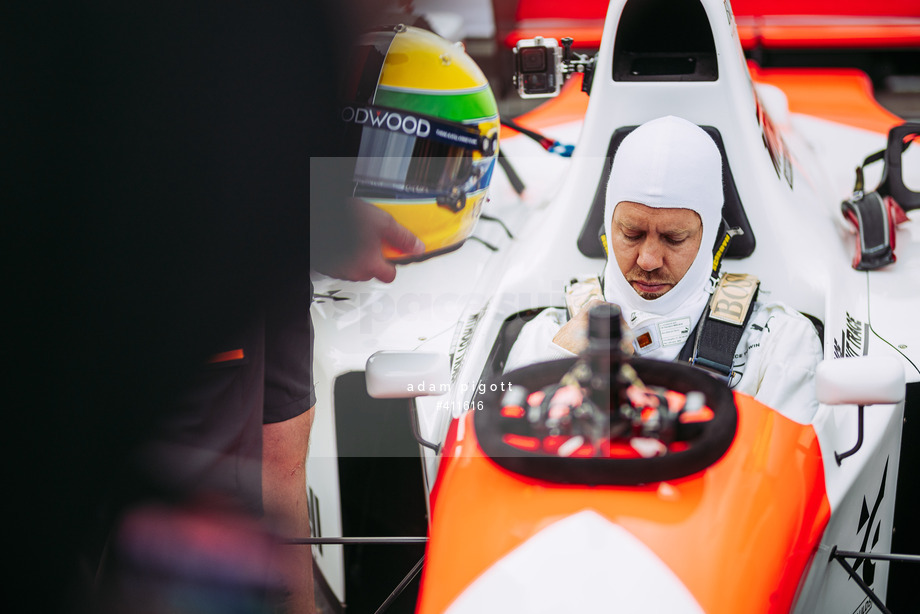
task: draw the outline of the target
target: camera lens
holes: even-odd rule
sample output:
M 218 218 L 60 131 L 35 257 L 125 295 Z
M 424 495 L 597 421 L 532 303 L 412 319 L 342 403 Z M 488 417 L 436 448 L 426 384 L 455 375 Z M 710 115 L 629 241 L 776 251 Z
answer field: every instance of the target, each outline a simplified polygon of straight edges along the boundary
M 546 55 L 543 48 L 524 48 L 520 50 L 521 58 L 521 67 L 524 72 L 542 72 L 546 70 Z
M 532 92 L 540 92 L 547 89 L 548 86 L 547 81 L 547 75 L 540 73 L 536 74 L 532 74 L 524 75 L 523 84 L 524 82 L 525 91 Z

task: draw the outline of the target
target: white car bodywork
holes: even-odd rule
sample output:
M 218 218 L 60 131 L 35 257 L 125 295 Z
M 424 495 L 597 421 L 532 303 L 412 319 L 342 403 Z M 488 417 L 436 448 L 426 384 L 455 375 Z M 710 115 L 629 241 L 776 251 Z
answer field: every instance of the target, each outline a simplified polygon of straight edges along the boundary
M 913 211 L 897 231 L 897 263 L 873 272 L 859 272 L 850 267 L 855 240 L 840 212 L 840 202 L 851 194 L 854 168 L 868 155 L 885 147 L 886 135 L 790 112 L 783 92 L 773 86 L 752 84 L 727 1 L 703 0 L 712 29 L 719 63 L 719 80 L 707 82 L 617 82 L 610 78 L 616 30 L 625 0 L 614 0 L 610 6 L 584 121 L 554 125 L 543 131 L 552 138 L 577 144 L 571 160 L 552 155 L 521 135 L 503 140 L 500 146 L 528 187 L 520 197 L 497 168 L 484 214 L 500 219 L 513 237 L 496 221 L 480 220 L 473 239 L 454 252 L 400 268 L 395 283 L 354 283 L 314 276 L 316 299 L 311 311 L 316 330 L 315 371 L 317 406 L 311 442 L 308 483 L 323 521 L 322 535 L 342 535 L 335 424 L 334 384 L 340 374 L 364 371 L 368 358 L 379 351 L 428 352 L 450 357 L 451 383 L 449 392 L 415 399 L 420 435 L 429 442 L 442 442 L 451 420 L 473 407 L 482 372 L 503 323 L 513 314 L 530 309 L 564 305 L 563 285 L 575 275 L 600 273 L 604 262 L 582 255 L 575 245 L 596 192 L 611 135 L 617 129 L 671 113 L 718 130 L 758 246 L 749 258 L 725 261 L 722 270 L 757 274 L 769 300 L 780 300 L 825 322 L 824 357 L 832 360 L 843 343 L 865 355 L 896 358 L 907 382 L 920 382 L 920 327 L 914 322 L 920 309 L 920 211 Z M 897 482 L 903 403 L 866 407 L 864 440 L 860 452 L 838 464 L 833 453 L 850 449 L 857 438 L 856 407 L 822 405 L 813 422 L 822 450 L 831 519 L 796 600 L 795 612 L 855 611 L 866 597 L 829 556 L 832 547 L 859 551 L 866 529 L 857 530 L 863 500 L 879 501 L 871 526 L 882 528 L 874 552 L 890 552 L 895 486 Z M 341 601 L 345 595 L 342 546 L 326 546 L 313 554 L 324 577 Z M 758 97 L 781 137 L 786 172 L 776 172 L 755 111 Z M 438 455 L 431 449 L 419 446 L 423 469 L 419 487 L 429 492 L 437 477 Z M 906 184 L 920 186 L 917 147 L 905 153 Z M 880 562 L 875 587 L 884 599 L 888 565 Z M 867 186 L 877 184 L 881 165 L 867 169 Z M 880 484 L 886 483 L 887 496 L 880 496 Z

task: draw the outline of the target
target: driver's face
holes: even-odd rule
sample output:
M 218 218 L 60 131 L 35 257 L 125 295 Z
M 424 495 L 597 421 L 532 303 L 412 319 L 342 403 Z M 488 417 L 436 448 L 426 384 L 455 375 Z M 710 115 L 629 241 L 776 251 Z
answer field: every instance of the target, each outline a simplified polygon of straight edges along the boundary
M 693 210 L 677 208 L 653 208 L 635 202 L 623 201 L 615 208 L 611 227 L 610 248 L 623 275 L 636 292 L 645 299 L 655 299 L 665 294 L 680 281 L 692 265 L 700 246 L 702 235 L 702 223 L 698 214 Z

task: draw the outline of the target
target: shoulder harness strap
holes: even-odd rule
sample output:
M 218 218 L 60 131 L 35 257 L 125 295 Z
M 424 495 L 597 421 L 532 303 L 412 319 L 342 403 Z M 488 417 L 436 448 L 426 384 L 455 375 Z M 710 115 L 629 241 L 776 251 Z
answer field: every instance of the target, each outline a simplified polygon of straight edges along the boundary
M 750 319 L 759 289 L 760 281 L 754 275 L 731 273 L 726 273 L 721 276 L 710 301 L 691 338 L 681 352 L 680 359 L 687 360 L 693 365 L 709 371 L 724 380 L 730 380 L 734 355 L 744 331 Z

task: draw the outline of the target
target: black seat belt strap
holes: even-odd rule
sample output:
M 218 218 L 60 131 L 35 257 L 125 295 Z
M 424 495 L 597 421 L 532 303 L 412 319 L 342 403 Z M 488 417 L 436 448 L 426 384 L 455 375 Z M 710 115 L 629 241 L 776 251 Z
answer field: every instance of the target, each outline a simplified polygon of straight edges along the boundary
M 751 316 L 759 289 L 759 281 L 754 275 L 727 273 L 721 277 L 710 301 L 697 327 L 694 339 L 693 351 L 688 361 L 693 365 L 708 370 L 726 381 L 730 380 L 734 355 Z

